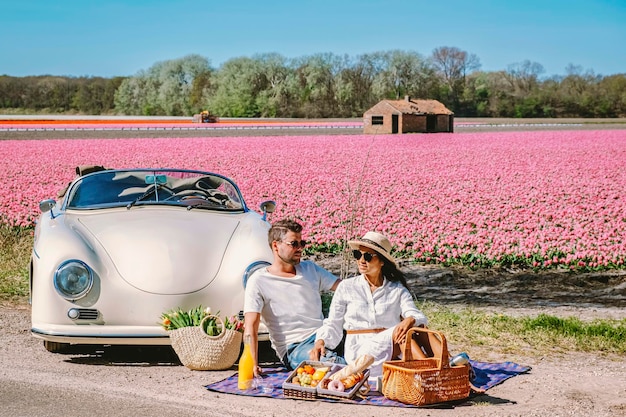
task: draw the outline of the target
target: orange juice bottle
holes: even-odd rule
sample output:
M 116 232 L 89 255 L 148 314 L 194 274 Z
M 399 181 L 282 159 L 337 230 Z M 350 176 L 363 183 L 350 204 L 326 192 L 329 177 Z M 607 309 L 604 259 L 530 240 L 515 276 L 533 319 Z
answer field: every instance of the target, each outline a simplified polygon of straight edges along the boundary
M 239 360 L 238 367 L 238 388 L 241 390 L 247 390 L 251 388 L 252 383 L 254 376 L 254 363 L 250 349 L 250 335 L 246 335 L 244 338 L 244 346 L 242 354 Z

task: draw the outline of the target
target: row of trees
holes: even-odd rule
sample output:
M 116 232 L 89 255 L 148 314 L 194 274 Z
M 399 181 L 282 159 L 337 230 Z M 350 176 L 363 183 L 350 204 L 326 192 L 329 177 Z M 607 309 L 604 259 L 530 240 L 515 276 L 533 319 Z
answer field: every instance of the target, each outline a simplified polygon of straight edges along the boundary
M 212 68 L 207 58 L 197 55 L 191 55 L 178 59 L 160 62 L 132 77 L 55 77 L 51 76 L 19 77 L 0 76 L 0 109 L 15 109 L 66 113 L 189 116 L 205 109 L 223 117 L 303 117 L 307 118 L 358 117 L 381 99 L 410 97 L 437 99 L 461 117 L 626 117 L 626 74 L 601 76 L 574 66 L 567 67 L 565 76 L 544 77 L 542 64 L 528 61 L 509 65 L 506 70 L 493 72 L 480 71 L 481 64 L 477 56 L 453 47 L 442 47 L 434 50 L 428 58 L 416 52 L 397 51 L 377 52 L 353 57 L 328 53 L 290 59 L 274 53 L 231 59 L 218 68 Z
M 124 80 L 123 77 L 108 78 L 94 77 L 31 76 L 27 77 L 18 77 L 0 76 L 0 111 L 6 109 L 28 113 L 45 111 L 55 113 L 107 114 L 115 112 L 114 100 L 116 92 Z

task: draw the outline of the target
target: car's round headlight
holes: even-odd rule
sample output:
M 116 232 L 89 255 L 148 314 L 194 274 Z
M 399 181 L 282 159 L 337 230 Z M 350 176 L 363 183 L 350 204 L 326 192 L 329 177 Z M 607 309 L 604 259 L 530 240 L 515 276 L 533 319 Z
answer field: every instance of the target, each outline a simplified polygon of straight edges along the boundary
M 84 262 L 77 260 L 70 260 L 61 264 L 56 271 L 54 277 L 54 284 L 57 291 L 63 298 L 73 301 L 81 298 L 87 294 L 93 285 L 93 274 L 91 269 Z
M 243 275 L 243 285 L 245 289 L 248 280 L 253 273 L 257 270 L 271 265 L 272 264 L 266 261 L 256 261 L 248 266 L 245 271 Z

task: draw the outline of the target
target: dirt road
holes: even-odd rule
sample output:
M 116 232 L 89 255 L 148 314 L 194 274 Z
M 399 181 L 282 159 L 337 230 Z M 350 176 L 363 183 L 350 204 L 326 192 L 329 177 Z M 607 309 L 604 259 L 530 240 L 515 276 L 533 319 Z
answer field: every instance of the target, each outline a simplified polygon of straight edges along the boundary
M 493 353 L 488 357 L 473 359 L 491 361 L 511 361 L 533 367 L 530 373 L 515 377 L 464 403 L 453 408 L 411 410 L 396 408 L 249 397 L 219 394 L 205 390 L 204 386 L 232 375 L 236 370 L 210 372 L 192 371 L 181 365 L 171 350 L 162 348 L 107 348 L 91 354 L 53 354 L 46 351 L 41 342 L 30 335 L 30 311 L 28 306 L 0 306 L 0 417 L 49 416 L 81 417 L 86 416 L 191 416 L 332 416 L 401 416 L 405 415 L 444 416 L 626 416 L 626 362 L 623 357 L 582 354 L 552 354 L 548 356 L 524 357 Z M 593 316 L 624 318 L 625 309 L 617 307 L 566 307 L 552 307 L 550 313 L 568 312 L 582 318 Z M 547 308 L 529 305 L 521 309 L 503 306 L 497 308 L 519 314 L 545 312 Z

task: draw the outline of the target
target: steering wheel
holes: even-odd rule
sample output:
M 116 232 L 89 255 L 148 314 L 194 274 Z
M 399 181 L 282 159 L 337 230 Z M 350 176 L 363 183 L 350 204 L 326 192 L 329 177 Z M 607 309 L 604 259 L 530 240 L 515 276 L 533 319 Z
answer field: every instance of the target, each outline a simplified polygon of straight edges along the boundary
M 189 194 L 191 195 L 187 195 L 180 197 L 179 201 L 189 201 L 196 200 L 207 201 L 207 200 L 206 196 L 203 196 L 199 194 Z
M 166 201 L 176 199 L 179 201 L 192 200 L 190 199 L 196 200 L 200 199 L 205 201 L 207 198 L 207 194 L 199 190 L 193 189 L 185 190 L 178 192 L 172 192 L 174 193 L 163 201 Z
M 215 188 L 210 185 L 202 179 L 196 182 L 195 187 L 206 195 L 208 200 L 216 204 L 227 206 L 229 201 L 230 201 L 230 197 L 224 192 Z

